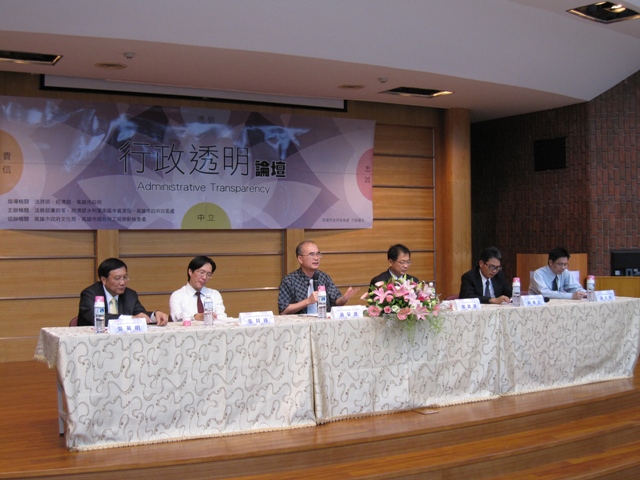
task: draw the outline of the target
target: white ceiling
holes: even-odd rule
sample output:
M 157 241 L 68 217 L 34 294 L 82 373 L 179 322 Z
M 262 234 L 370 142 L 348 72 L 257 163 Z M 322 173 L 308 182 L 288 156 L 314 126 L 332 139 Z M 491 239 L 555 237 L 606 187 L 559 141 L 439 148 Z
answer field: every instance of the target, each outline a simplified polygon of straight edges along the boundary
M 606 25 L 580 18 L 565 11 L 587 4 L 588 0 L 0 0 L 0 49 L 64 55 L 56 66 L 34 66 L 0 62 L 0 70 L 125 82 L 131 85 L 152 84 L 267 95 L 266 100 L 282 101 L 278 96 L 357 100 L 448 108 L 468 108 L 474 122 L 553 108 L 590 100 L 640 70 L 640 19 Z M 453 95 L 429 99 L 380 94 L 384 90 L 401 86 L 451 90 Z M 126 64 L 128 68 L 111 72 L 94 66 L 101 62 Z M 624 5 L 640 12 L 640 0 L 625 0 Z M 338 89 L 344 84 L 365 86 L 360 90 Z M 133 59 L 125 58 L 124 52 L 136 53 Z

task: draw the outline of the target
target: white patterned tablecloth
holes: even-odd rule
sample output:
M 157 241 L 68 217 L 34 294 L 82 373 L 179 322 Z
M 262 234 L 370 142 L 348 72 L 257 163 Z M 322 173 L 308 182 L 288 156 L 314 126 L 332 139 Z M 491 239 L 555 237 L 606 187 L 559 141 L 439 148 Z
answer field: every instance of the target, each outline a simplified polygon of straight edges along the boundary
M 67 447 L 77 451 L 118 446 L 154 443 L 315 425 L 309 332 L 308 320 L 294 317 L 277 317 L 275 325 L 255 327 L 229 326 L 204 327 L 199 321 L 189 328 L 170 323 L 167 327 L 152 327 L 144 334 L 96 335 L 91 327 L 57 328 L 42 328 L 35 356 L 57 370 L 65 405 Z
M 483 305 L 479 311 L 445 312 L 445 332 L 435 335 L 422 326 L 417 327 L 414 342 L 410 341 L 406 332 L 399 326 L 388 327 L 382 319 L 356 319 L 348 321 L 319 320 L 311 325 L 316 422 L 322 423 L 340 419 L 434 406 L 443 406 L 491 399 L 501 396 L 630 377 L 633 373 L 640 349 L 640 298 L 620 298 L 611 302 L 597 302 L 553 300 L 541 307 L 523 307 Z
M 441 406 L 490 399 L 497 395 L 499 374 L 498 345 L 500 322 L 500 309 L 469 312 L 446 312 L 445 332 L 436 335 L 429 332 L 425 325 L 417 325 L 413 342 L 401 325 L 387 325 L 383 319 L 353 319 L 348 321 L 320 320 L 311 324 L 311 335 L 313 354 L 316 416 L 319 423 L 362 415 L 370 415 L 437 405 Z
M 402 327 L 371 318 L 343 320 L 319 319 L 307 316 L 276 316 L 276 325 L 243 327 L 236 324 L 205 328 L 200 321 L 187 328 L 174 323 L 166 327 L 152 327 L 146 334 L 96 335 L 91 327 L 45 328 L 41 331 L 35 357 L 57 369 L 64 405 L 67 446 L 74 451 L 303 427 L 345 418 L 492 399 L 501 395 L 510 395 L 632 376 L 640 348 L 640 298 L 620 298 L 611 302 L 595 302 L 554 300 L 540 307 L 484 306 L 479 311 L 443 312 L 445 331 L 436 335 L 418 324 L 413 341 Z
M 500 394 L 516 394 L 601 381 L 631 377 L 639 354 L 640 332 L 640 298 L 619 298 L 614 301 L 604 302 L 594 302 L 563 300 L 553 300 L 541 307 L 516 308 L 510 307 L 502 310 L 501 320 L 502 324 L 500 343 Z

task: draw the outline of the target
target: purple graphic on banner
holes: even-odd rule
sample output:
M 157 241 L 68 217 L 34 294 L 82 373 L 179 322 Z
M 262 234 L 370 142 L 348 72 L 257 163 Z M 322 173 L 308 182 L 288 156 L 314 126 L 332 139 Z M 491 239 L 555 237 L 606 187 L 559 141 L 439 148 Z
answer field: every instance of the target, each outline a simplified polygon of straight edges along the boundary
M 372 175 L 374 122 L 311 116 L 120 104 L 74 102 L 58 100 L 12 97 L 0 97 L 0 226 L 4 229 L 260 229 L 305 228 L 372 228 Z

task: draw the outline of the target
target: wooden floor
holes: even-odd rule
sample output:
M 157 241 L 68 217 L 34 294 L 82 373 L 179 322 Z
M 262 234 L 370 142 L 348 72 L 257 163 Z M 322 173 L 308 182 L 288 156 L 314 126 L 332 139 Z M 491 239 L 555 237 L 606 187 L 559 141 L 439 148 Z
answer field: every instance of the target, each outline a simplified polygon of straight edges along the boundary
M 220 478 L 266 479 L 341 479 L 364 478 L 476 479 L 483 478 L 525 479 L 577 478 L 640 479 L 640 367 L 633 379 L 605 382 L 421 412 L 408 412 L 336 422 L 320 426 L 286 431 L 76 453 L 69 452 L 58 434 L 55 374 L 43 364 L 34 362 L 0 364 L 1 387 L 0 392 L 0 478 L 146 479 L 161 480 Z

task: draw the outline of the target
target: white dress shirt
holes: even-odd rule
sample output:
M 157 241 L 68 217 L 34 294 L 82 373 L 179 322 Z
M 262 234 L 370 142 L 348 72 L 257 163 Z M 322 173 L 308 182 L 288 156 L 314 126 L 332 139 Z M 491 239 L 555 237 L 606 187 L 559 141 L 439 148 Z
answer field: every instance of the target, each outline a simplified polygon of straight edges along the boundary
M 534 273 L 532 282 L 529 288 L 530 292 L 541 295 L 545 297 L 556 299 L 571 299 L 575 291 L 585 291 L 580 284 L 576 282 L 569 270 L 565 269 L 561 274 L 555 275 L 548 265 L 538 269 Z M 552 290 L 553 281 L 557 276 L 557 291 Z
M 198 313 L 197 304 L 197 298 L 196 291 L 188 282 L 186 285 L 172 293 L 170 299 L 170 314 L 173 321 L 181 321 L 181 312 L 186 312 L 192 317 Z M 201 291 L 202 298 L 201 299 L 204 305 L 204 297 L 208 295 L 213 299 L 215 313 L 217 318 L 222 319 L 227 318 L 227 316 L 221 295 L 218 291 L 204 286 Z
M 491 298 L 495 298 L 495 294 L 492 282 L 483 275 L 481 270 L 479 270 L 480 276 L 481 276 L 482 286 L 482 296 L 485 296 L 485 291 L 487 283 L 487 280 L 489 283 L 489 287 L 490 293 L 489 297 Z

